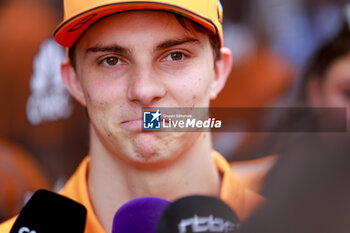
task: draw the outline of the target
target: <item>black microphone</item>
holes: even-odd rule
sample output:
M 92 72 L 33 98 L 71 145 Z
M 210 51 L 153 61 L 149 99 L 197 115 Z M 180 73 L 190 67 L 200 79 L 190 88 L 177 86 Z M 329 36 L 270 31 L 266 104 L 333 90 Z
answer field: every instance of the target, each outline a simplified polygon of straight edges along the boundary
M 45 190 L 37 190 L 20 212 L 10 232 L 11 233 L 83 233 L 85 228 L 86 216 L 86 208 L 82 205 L 70 199 L 55 193 Z
M 162 213 L 158 222 L 157 233 L 200 233 L 204 232 L 209 233 L 230 233 L 237 232 L 240 225 L 239 219 L 232 209 L 218 198 L 203 196 L 189 196 L 177 200 L 167 206 Z
M 157 225 L 160 215 L 164 209 L 170 202 L 167 200 L 155 197 L 140 197 L 127 202 L 119 208 L 114 217 L 112 229 L 112 233 L 156 233 Z

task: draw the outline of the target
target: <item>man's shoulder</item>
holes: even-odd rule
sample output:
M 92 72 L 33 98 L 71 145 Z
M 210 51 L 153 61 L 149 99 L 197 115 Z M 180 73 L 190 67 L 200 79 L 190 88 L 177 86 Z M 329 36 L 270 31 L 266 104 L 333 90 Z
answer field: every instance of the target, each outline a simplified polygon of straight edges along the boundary
M 15 222 L 17 218 L 17 216 L 11 218 L 10 219 L 5 221 L 5 222 L 0 223 L 0 233 L 6 233 L 10 232 L 11 229 Z
M 261 192 L 262 185 L 264 180 L 266 176 L 270 170 L 275 164 L 278 158 L 278 155 L 271 155 L 261 158 L 243 161 L 236 161 L 229 163 L 234 173 L 240 181 L 242 183 L 248 188 L 253 191 L 259 193 Z
M 220 199 L 230 206 L 241 220 L 246 219 L 265 199 L 259 194 L 251 190 L 243 183 L 236 177 L 235 173 L 230 165 L 224 157 L 217 152 L 213 151 L 212 155 L 219 171 L 221 175 L 221 182 Z

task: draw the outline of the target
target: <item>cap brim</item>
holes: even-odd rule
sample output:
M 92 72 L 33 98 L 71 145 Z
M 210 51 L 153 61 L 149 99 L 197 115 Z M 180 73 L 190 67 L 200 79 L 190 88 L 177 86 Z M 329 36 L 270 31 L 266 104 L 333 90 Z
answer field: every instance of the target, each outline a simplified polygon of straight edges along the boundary
M 72 47 L 74 44 L 87 29 L 94 23 L 103 17 L 117 13 L 130 11 L 137 10 L 163 10 L 179 14 L 184 16 L 194 21 L 208 29 L 214 33 L 218 34 L 218 30 L 212 22 L 208 19 L 204 18 L 197 14 L 177 6 L 168 4 L 151 2 L 125 2 L 123 3 L 119 3 L 104 5 L 85 11 L 62 22 L 55 30 L 54 35 L 56 41 L 63 46 L 68 47 Z

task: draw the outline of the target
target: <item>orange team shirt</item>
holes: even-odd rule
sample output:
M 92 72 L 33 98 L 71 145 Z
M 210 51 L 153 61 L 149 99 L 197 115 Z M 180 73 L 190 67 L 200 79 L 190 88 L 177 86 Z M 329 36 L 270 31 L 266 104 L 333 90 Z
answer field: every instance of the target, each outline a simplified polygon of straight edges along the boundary
M 270 155 L 260 158 L 251 160 L 241 161 L 235 161 L 230 163 L 231 167 L 240 181 L 246 187 L 257 193 L 261 193 L 265 178 L 268 173 L 277 161 L 278 157 L 277 155 Z
M 228 162 L 217 152 L 213 150 L 212 155 L 222 179 L 220 195 L 220 199 L 230 206 L 236 213 L 241 220 L 246 219 L 251 213 L 264 199 L 258 194 L 243 186 L 233 172 Z M 65 186 L 60 192 L 60 194 L 72 199 L 86 207 L 87 211 L 87 215 L 85 233 L 105 233 L 94 212 L 90 201 L 87 184 L 87 177 L 90 158 L 87 156 L 81 163 L 73 175 L 68 181 Z M 9 232 L 16 219 L 16 216 L 0 225 L 0 233 Z

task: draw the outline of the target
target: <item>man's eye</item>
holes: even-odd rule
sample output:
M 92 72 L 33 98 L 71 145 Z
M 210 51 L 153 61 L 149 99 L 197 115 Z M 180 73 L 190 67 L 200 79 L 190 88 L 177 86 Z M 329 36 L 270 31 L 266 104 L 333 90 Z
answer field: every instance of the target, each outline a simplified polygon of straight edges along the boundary
M 120 61 L 119 58 L 115 57 L 108 57 L 104 59 L 103 58 L 102 63 L 103 63 L 109 66 L 113 66 L 117 65 Z
M 179 52 L 175 52 L 171 53 L 166 57 L 165 58 L 166 61 L 179 61 L 183 59 L 185 55 L 183 53 Z

